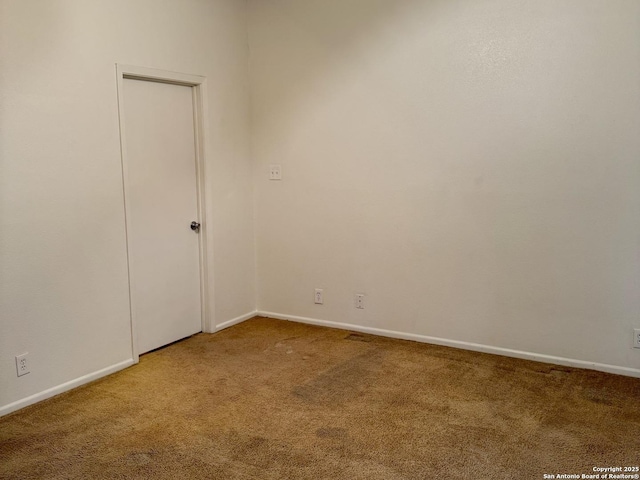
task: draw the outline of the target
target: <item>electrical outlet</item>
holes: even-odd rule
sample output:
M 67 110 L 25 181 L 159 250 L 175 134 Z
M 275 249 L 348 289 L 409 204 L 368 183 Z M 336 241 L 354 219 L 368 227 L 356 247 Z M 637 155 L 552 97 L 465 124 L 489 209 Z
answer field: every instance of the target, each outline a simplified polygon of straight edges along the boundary
M 273 165 L 270 165 L 269 175 L 269 179 L 272 180 L 282 180 L 281 165 L 271 164 Z
M 22 354 L 15 357 L 16 361 L 17 375 L 19 377 L 24 375 L 30 373 L 30 368 L 28 360 L 28 352 Z
M 640 328 L 638 329 L 634 329 L 634 348 L 639 348 L 640 350 Z
M 314 303 L 317 304 L 323 304 L 323 289 L 315 289 Z
M 363 294 L 355 294 L 354 300 L 355 304 L 355 308 L 360 309 L 364 309 L 364 299 L 365 295 Z

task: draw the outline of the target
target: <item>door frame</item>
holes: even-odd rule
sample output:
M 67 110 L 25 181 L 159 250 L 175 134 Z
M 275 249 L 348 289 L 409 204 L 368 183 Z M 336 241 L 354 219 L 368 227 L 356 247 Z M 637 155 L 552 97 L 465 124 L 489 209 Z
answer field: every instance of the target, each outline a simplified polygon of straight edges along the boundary
M 125 233 L 127 257 L 129 303 L 132 357 L 135 363 L 139 363 L 139 350 L 137 338 L 137 327 L 132 290 L 132 279 L 134 275 L 130 259 L 129 233 L 131 229 L 127 192 L 129 188 L 128 162 L 126 144 L 126 128 L 124 120 L 124 79 L 165 83 L 182 86 L 191 87 L 193 100 L 196 167 L 197 220 L 201 225 L 199 236 L 199 243 L 201 318 L 201 327 L 203 332 L 212 332 L 214 323 L 210 317 L 211 308 L 210 301 L 211 286 L 208 271 L 208 259 L 211 255 L 210 230 L 206 209 L 207 189 L 205 179 L 205 138 L 207 115 L 206 104 L 206 77 L 131 65 L 116 64 L 118 113 L 119 121 L 123 198 L 125 221 Z

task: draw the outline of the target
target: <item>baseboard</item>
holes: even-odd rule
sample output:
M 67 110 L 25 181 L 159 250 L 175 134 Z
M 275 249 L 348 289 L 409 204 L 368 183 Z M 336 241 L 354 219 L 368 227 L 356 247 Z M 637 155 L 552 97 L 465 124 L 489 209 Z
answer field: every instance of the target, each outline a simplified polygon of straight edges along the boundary
M 133 358 L 124 361 L 83 376 L 62 384 L 1 407 L 0 408 L 0 417 L 41 401 L 52 397 L 106 376 L 128 367 L 134 364 Z
M 317 319 L 292 315 L 286 315 L 272 312 L 258 311 L 257 315 L 265 317 L 341 329 L 354 331 L 387 337 L 445 346 L 474 351 L 559 365 L 598 371 L 632 377 L 640 378 L 640 369 L 598 363 L 515 350 L 492 346 L 428 336 L 401 332 Z
M 216 332 L 227 328 L 247 320 L 254 317 L 258 315 L 258 312 L 254 310 L 254 311 L 248 313 L 222 323 L 216 326 L 215 331 Z

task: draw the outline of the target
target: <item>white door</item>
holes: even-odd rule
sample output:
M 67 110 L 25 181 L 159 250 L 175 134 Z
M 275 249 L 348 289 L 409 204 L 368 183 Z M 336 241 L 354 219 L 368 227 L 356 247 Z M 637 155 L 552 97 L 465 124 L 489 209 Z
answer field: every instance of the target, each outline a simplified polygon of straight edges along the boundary
M 198 215 L 194 113 L 192 87 L 125 78 L 123 88 L 125 140 L 125 169 L 126 173 L 125 192 L 127 215 L 132 307 L 138 354 L 146 352 L 201 331 L 200 267 L 199 256 L 199 234 L 191 228 L 192 221 L 199 222 Z

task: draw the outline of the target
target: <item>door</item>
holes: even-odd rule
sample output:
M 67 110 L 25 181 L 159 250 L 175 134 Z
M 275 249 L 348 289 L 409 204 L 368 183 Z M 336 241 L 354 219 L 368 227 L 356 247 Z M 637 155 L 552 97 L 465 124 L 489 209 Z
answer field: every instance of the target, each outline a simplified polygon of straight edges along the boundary
M 138 353 L 144 353 L 201 331 L 200 266 L 199 229 L 191 222 L 198 222 L 198 203 L 196 163 L 196 142 L 194 124 L 193 87 L 125 78 L 123 82 L 123 124 L 125 128 L 125 200 L 127 209 L 128 241 L 132 314 Z

